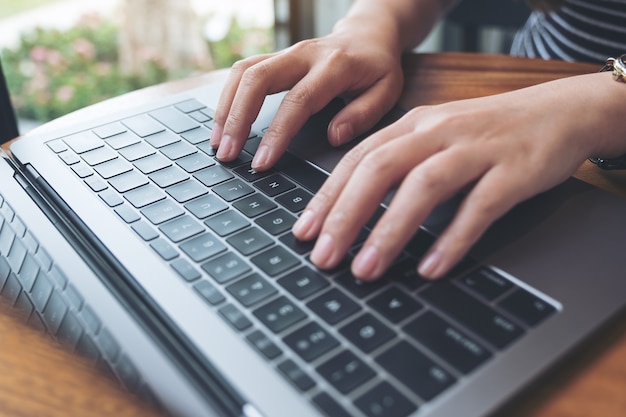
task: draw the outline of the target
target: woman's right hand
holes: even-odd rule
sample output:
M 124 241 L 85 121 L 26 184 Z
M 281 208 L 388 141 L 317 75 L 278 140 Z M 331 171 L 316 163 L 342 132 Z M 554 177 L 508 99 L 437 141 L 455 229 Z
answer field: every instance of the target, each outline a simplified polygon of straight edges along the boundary
M 288 90 L 275 117 L 260 144 L 252 162 L 252 168 L 260 171 L 268 169 L 280 158 L 291 140 L 311 115 L 319 111 L 334 98 L 340 96 L 348 99 L 348 104 L 333 118 L 328 127 L 328 139 L 331 144 L 337 146 L 347 142 L 374 126 L 392 107 L 399 97 L 402 87 L 401 51 L 395 30 L 386 30 L 381 27 L 372 27 L 371 23 L 358 18 L 351 18 L 339 22 L 332 34 L 322 38 L 303 41 L 283 51 L 244 59 L 233 66 L 220 98 L 215 116 L 211 145 L 218 149 L 217 156 L 222 161 L 234 160 L 240 152 L 262 105 L 265 96 Z

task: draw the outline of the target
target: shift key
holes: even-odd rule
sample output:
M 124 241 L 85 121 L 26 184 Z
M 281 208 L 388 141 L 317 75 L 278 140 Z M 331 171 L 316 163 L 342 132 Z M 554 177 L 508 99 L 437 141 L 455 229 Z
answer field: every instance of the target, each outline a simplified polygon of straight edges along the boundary
M 448 282 L 436 282 L 420 294 L 424 299 L 443 312 L 465 326 L 491 344 L 501 349 L 523 334 L 523 329 L 519 326 L 459 288 Z

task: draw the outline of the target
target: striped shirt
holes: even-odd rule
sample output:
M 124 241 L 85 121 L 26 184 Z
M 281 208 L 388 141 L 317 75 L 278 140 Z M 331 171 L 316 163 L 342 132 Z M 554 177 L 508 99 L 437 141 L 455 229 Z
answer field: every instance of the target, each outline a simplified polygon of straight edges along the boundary
M 547 13 L 533 11 L 525 25 L 516 35 L 511 48 L 511 55 L 548 59 L 559 59 L 569 61 L 583 61 L 601 64 L 610 56 L 615 57 L 626 53 L 626 0 L 565 0 L 563 6 L 557 10 Z

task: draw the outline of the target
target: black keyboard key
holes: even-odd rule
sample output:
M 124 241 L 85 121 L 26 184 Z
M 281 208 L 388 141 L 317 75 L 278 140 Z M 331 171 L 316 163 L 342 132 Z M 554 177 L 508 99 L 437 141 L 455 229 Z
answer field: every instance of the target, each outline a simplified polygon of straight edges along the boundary
M 391 287 L 368 301 L 368 304 L 390 321 L 394 323 L 398 323 L 410 316 L 421 310 L 423 305 L 413 298 L 413 297 L 396 287 Z
M 310 362 L 314 360 L 338 346 L 339 342 L 316 322 L 311 322 L 290 334 L 282 340 L 305 361 Z
M 503 348 L 523 334 L 524 332 L 519 326 L 459 288 L 447 281 L 440 281 L 435 283 L 421 293 L 423 298 L 471 330 L 490 343 L 499 348 Z
M 211 134 L 211 130 L 203 126 L 191 130 L 183 133 L 182 132 L 181 137 L 186 140 L 190 143 L 195 145 L 202 142 L 210 140 Z M 194 114 L 196 121 L 207 120 L 208 116 L 203 115 L 199 113 Z
M 455 378 L 448 372 L 430 359 L 406 341 L 402 341 L 379 356 L 376 361 L 392 375 L 423 399 L 427 401 L 431 400 L 456 382 Z
M 81 323 L 71 311 L 66 314 L 56 335 L 59 341 L 71 349 L 74 349 L 81 337 L 83 332 L 83 328 Z
M 178 203 L 184 203 L 201 196 L 208 192 L 204 186 L 200 184 L 196 181 L 192 179 L 187 180 L 169 187 L 166 190 L 167 193 L 175 199 Z
M 259 193 L 255 193 L 240 200 L 234 203 L 232 205 L 245 215 L 250 218 L 258 216 L 267 212 L 275 208 L 277 205 Z
M 177 160 L 176 159 L 176 163 L 188 173 L 193 173 L 198 171 L 209 167 L 215 165 L 214 159 L 210 158 L 203 153 L 197 152 Z
M 317 272 L 306 266 L 304 266 L 278 280 L 278 283 L 293 295 L 299 299 L 304 299 L 320 291 L 329 285 L 327 279 Z
M 122 198 L 120 197 L 118 193 L 111 189 L 106 189 L 99 193 L 99 197 L 110 207 L 115 207 L 120 205 L 124 202 Z
M 65 302 L 57 291 L 53 291 L 47 303 L 43 312 L 43 318 L 51 334 L 56 335 L 68 310 L 68 308 Z
M 429 311 L 404 326 L 405 331 L 423 345 L 427 347 L 434 353 L 461 372 L 468 373 L 491 357 L 491 353 L 482 344 L 475 340 L 465 332 L 446 321 L 433 312 Z
M 191 282 L 200 279 L 201 275 L 197 269 L 189 262 L 185 259 L 181 258 L 176 260 L 171 263 L 172 268 L 186 281 Z
M 102 139 L 105 139 L 126 132 L 126 128 L 122 124 L 118 122 L 113 122 L 115 123 L 110 123 L 106 125 L 100 126 L 92 130 L 96 135 Z
M 295 188 L 295 184 L 279 174 L 274 174 L 268 177 L 267 177 L 255 182 L 254 185 L 256 187 L 268 196 L 273 197 L 277 195 Z
M 195 99 L 190 99 L 179 103 L 175 105 L 176 108 L 182 112 L 187 113 L 189 113 L 197 111 L 201 109 L 204 109 L 206 106 L 197 100 Z
M 247 307 L 258 303 L 267 299 L 277 293 L 276 289 L 260 275 L 255 273 L 236 282 L 225 288 L 230 293 L 243 305 Z
M 297 258 L 290 252 L 281 246 L 274 246 L 269 249 L 251 258 L 251 261 L 260 268 L 263 272 L 272 277 L 276 276 L 296 266 L 300 263 L 300 260 Z
M 199 282 L 193 286 L 194 290 L 207 302 L 212 305 L 217 305 L 225 301 L 225 297 L 221 294 L 219 290 L 209 282 L 204 280 Z
M 280 241 L 292 250 L 297 253 L 302 255 L 310 252 L 313 248 L 315 241 L 303 241 L 296 239 L 293 233 L 289 232 L 279 238 Z
M 197 152 L 196 148 L 188 143 L 183 141 L 179 141 L 160 148 L 161 153 L 171 160 L 176 160 L 193 154 Z
M 345 395 L 369 380 L 375 376 L 375 372 L 351 351 L 343 351 L 318 367 L 317 370 L 325 379 L 339 391 Z
M 233 174 L 232 174 L 221 166 L 217 165 L 195 172 L 193 176 L 207 187 L 212 187 L 218 184 L 233 178 Z
M 213 191 L 227 202 L 233 201 L 250 194 L 255 191 L 248 185 L 242 181 L 238 179 L 233 180 L 228 182 L 214 187 Z
M 305 163 L 299 158 L 286 152 L 281 158 L 276 165 L 276 169 L 280 170 L 286 176 L 294 180 L 312 192 L 317 192 L 328 177 L 328 175 L 310 165 Z
M 147 242 L 153 239 L 155 239 L 160 236 L 149 223 L 142 220 L 134 223 L 131 227 L 141 238 Z
M 249 265 L 237 255 L 232 252 L 228 252 L 204 263 L 202 267 L 217 283 L 225 283 L 251 270 Z
M 183 214 L 184 214 L 184 210 L 181 208 L 174 202 L 170 200 L 162 200 L 146 207 L 141 210 L 141 213 L 149 220 L 156 225 L 175 218 Z
M 492 300 L 500 296 L 513 287 L 512 283 L 494 271 L 490 269 L 482 267 L 467 274 L 461 277 L 459 281 L 462 285 L 474 291 L 484 297 L 488 300 Z
M 125 132 L 106 138 L 105 140 L 112 148 L 117 150 L 140 142 L 141 139 L 138 136 L 131 132 L 125 131 Z
M 227 239 L 228 243 L 234 247 L 244 255 L 250 255 L 263 249 L 273 244 L 273 240 L 259 229 L 253 228 L 248 228 L 237 234 L 232 236 Z
M 385 273 L 384 278 L 400 283 L 410 290 L 415 290 L 425 285 L 428 281 L 421 277 L 417 272 L 417 263 L 415 259 L 411 258 L 404 258 L 395 264 Z
M 224 202 L 214 195 L 206 195 L 189 202 L 185 206 L 191 213 L 199 219 L 204 219 L 210 216 L 220 212 L 224 210 L 228 207 Z
M 158 122 L 146 114 L 143 114 L 123 120 L 122 123 L 136 134 L 141 137 L 145 137 L 149 135 L 166 130 Z
M 278 369 L 285 375 L 290 382 L 292 382 L 301 392 L 307 391 L 312 388 L 316 385 L 314 380 L 301 369 L 294 361 L 288 359 L 278 365 Z
M 218 311 L 226 320 L 230 324 L 237 330 L 242 331 L 252 326 L 252 323 L 238 308 L 231 304 L 226 304 L 218 309 Z
M 341 328 L 340 332 L 360 349 L 366 353 L 371 352 L 389 341 L 395 337 L 395 332 L 387 326 L 370 314 L 364 314 Z
M 313 401 L 318 408 L 328 417 L 352 417 L 344 408 L 331 397 L 328 393 L 322 392 L 314 397 Z
M 164 131 L 151 135 L 144 140 L 155 148 L 161 148 L 166 146 L 180 141 L 179 136 L 175 134 L 170 131 Z
M 419 229 L 418 231 L 408 243 L 405 248 L 411 256 L 420 259 L 432 245 L 435 240 L 435 236 L 429 233 L 423 229 Z
M 199 125 L 195 121 L 173 107 L 166 107 L 151 112 L 148 114 L 176 133 L 181 133 L 195 128 Z
M 190 215 L 184 215 L 161 225 L 159 228 L 166 236 L 175 243 L 180 242 L 183 240 L 200 233 L 205 230 L 203 226 L 195 220 Z
M 164 199 L 167 195 L 153 184 L 149 184 L 130 191 L 124 194 L 124 197 L 136 208 L 141 208 L 160 200 Z
M 287 209 L 292 212 L 296 213 L 302 211 L 306 206 L 311 199 L 313 195 L 301 188 L 297 188 L 290 191 L 283 195 L 276 197 L 276 201 L 282 205 Z
M 525 290 L 521 289 L 517 290 L 503 299 L 499 304 L 500 306 L 527 325 L 534 326 L 538 324 L 556 311 L 555 307 L 545 301 Z
M 132 223 L 140 219 L 140 217 L 131 207 L 126 204 L 118 206 L 117 206 L 114 211 L 127 223 Z
M 148 177 L 161 188 L 165 188 L 178 183 L 184 181 L 189 178 L 188 174 L 177 166 L 171 166 L 152 173 Z
M 207 232 L 191 239 L 180 245 L 180 247 L 194 262 L 200 262 L 226 250 L 226 246 L 215 236 L 212 234 Z
M 295 222 L 296 218 L 283 209 L 278 209 L 267 214 L 255 220 L 256 223 L 269 233 L 276 236 L 290 230 Z
M 265 177 L 272 174 L 273 172 L 272 170 L 259 172 L 251 168 L 250 164 L 246 165 L 240 166 L 233 170 L 235 173 L 240 176 L 246 181 L 251 182 Z
M 233 210 L 229 210 L 225 212 L 217 215 L 206 220 L 204 223 L 220 236 L 226 236 L 241 230 L 250 224 L 245 218 Z
M 150 245 L 164 260 L 169 261 L 179 256 L 179 254 L 177 250 L 171 246 L 171 244 L 164 239 L 160 238 L 152 241 Z
M 266 358 L 271 360 L 281 355 L 282 351 L 275 343 L 270 340 L 268 336 L 259 330 L 255 330 L 247 336 L 248 341 Z
M 372 281 L 363 281 L 355 278 L 350 271 L 346 271 L 335 280 L 351 293 L 359 298 L 364 298 L 370 295 L 388 285 L 388 281 L 383 278 Z
M 99 148 L 104 146 L 104 142 L 100 139 L 91 131 L 87 131 L 85 132 L 81 132 L 64 138 L 65 143 L 75 152 L 79 154 L 95 149 Z
M 220 161 L 221 165 L 222 165 L 229 168 L 234 168 L 242 165 L 251 163 L 252 157 L 248 152 L 242 151 L 234 160 L 226 162 L 224 161 Z
M 417 409 L 417 406 L 408 399 L 390 384 L 387 382 L 382 382 L 355 400 L 355 404 L 363 413 L 369 417 L 407 417 Z
M 119 192 L 122 193 L 138 188 L 149 183 L 149 181 L 140 173 L 134 170 L 116 176 L 108 180 L 109 184 Z
M 324 320 L 330 324 L 335 324 L 357 313 L 361 308 L 358 304 L 338 289 L 334 288 L 317 297 L 308 303 L 307 306 L 316 313 Z
M 307 317 L 306 313 L 305 313 L 288 299 L 282 296 L 255 310 L 254 315 L 260 319 L 269 329 L 276 333 L 278 333 L 284 330 Z

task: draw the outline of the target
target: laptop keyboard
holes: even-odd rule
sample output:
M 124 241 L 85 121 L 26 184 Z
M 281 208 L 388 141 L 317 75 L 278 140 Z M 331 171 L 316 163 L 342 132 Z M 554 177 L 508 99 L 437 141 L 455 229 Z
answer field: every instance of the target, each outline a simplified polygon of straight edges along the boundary
M 0 294 L 6 303 L 16 309 L 25 322 L 37 329 L 45 332 L 69 349 L 74 350 L 93 362 L 105 368 L 127 388 L 142 395 L 146 400 L 152 401 L 157 405 L 153 395 L 138 371 L 107 327 L 70 282 L 65 274 L 57 265 L 37 237 L 29 229 L 2 194 L 0 194 Z
M 360 283 L 349 273 L 349 262 L 380 213 L 364 229 L 343 264 L 331 271 L 318 271 L 307 259 L 313 244 L 296 240 L 289 229 L 326 176 L 287 154 L 272 171 L 258 173 L 249 166 L 261 136 L 252 132 L 238 160 L 220 164 L 209 144 L 213 112 L 197 100 L 189 100 L 47 143 L 49 147 L 124 222 L 179 274 L 182 283 L 190 286 L 288 380 L 328 416 L 348 415 L 402 417 L 410 414 L 484 365 L 557 310 L 548 300 L 535 291 L 524 288 L 497 271 L 466 258 L 446 279 L 431 283 L 416 275 L 416 263 L 435 238 L 421 229 L 384 277 L 373 283 Z

